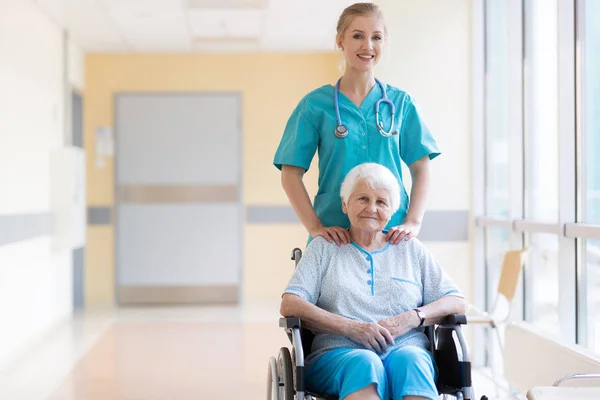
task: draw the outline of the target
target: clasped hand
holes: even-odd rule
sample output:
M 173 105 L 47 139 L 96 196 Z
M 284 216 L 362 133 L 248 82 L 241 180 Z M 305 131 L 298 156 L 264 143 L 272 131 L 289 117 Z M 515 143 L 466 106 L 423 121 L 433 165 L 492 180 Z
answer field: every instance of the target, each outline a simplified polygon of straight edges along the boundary
M 371 323 L 367 322 L 355 321 L 352 325 L 347 335 L 353 341 L 362 345 L 366 348 L 380 354 L 386 352 L 388 345 L 394 345 L 394 340 L 389 330 L 381 325 L 373 322 Z
M 372 322 L 353 321 L 350 330 L 346 336 L 352 340 L 362 345 L 366 348 L 374 351 L 380 354 L 386 352 L 388 345 L 393 346 L 395 342 L 394 338 L 400 337 L 409 332 L 413 327 L 410 313 L 402 313 L 402 314 L 382 320 L 376 323 Z

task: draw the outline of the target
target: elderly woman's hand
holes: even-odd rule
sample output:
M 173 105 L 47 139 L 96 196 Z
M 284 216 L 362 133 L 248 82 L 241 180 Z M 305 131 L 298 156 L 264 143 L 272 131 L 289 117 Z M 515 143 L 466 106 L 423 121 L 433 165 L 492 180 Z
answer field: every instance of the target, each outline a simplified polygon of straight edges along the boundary
M 394 339 L 388 330 L 384 327 L 376 323 L 370 323 L 358 321 L 353 321 L 348 330 L 346 336 L 355 342 L 362 344 L 366 348 L 374 351 L 378 353 L 384 353 L 387 349 L 388 344 L 390 345 L 394 345 Z
M 402 240 L 409 240 L 412 238 L 417 236 L 420 232 L 421 224 L 417 222 L 409 221 L 405 221 L 404 225 L 397 226 L 389 229 L 386 239 L 392 244 L 398 244 Z
M 400 337 L 407 333 L 412 329 L 418 326 L 420 320 L 415 312 L 413 310 L 379 321 L 378 324 L 387 329 L 394 338 Z
M 350 243 L 350 235 L 347 229 L 337 226 L 329 227 L 325 227 L 321 226 L 313 232 L 308 232 L 314 239 L 318 236 L 322 236 L 330 243 L 334 241 L 337 245 Z

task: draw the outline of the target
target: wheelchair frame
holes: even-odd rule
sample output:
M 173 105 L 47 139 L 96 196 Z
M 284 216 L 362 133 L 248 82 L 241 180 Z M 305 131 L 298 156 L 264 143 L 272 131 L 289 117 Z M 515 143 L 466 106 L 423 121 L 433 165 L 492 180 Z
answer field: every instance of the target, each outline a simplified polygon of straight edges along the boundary
M 453 396 L 457 399 L 475 400 L 471 379 L 471 364 L 467 345 L 460 325 L 466 325 L 467 321 L 465 315 L 456 314 L 446 316 L 439 325 L 426 327 L 426 332 L 432 347 L 431 351 L 438 369 L 438 375 L 436 383 L 439 395 Z M 276 361 L 274 357 L 269 358 L 269 375 L 267 391 L 267 400 L 314 400 L 318 399 L 331 400 L 338 400 L 336 397 L 311 393 L 306 390 L 304 375 L 305 352 L 309 354 L 314 336 L 312 332 L 303 328 L 300 318 L 295 317 L 279 318 L 279 326 L 285 330 L 293 346 L 293 357 L 287 347 L 281 348 Z M 294 248 L 291 258 L 297 266 L 303 252 L 298 248 Z M 482 396 L 480 400 L 487 400 L 487 396 Z M 283 389 L 283 397 L 279 396 Z

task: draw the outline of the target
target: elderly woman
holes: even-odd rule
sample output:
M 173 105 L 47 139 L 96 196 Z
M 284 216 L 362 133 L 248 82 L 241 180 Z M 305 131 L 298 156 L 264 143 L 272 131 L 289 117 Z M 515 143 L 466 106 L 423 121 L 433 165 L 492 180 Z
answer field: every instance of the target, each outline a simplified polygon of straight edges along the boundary
M 351 222 L 349 233 L 352 243 L 338 246 L 318 236 L 308 245 L 302 258 L 284 293 L 281 305 L 281 315 L 300 317 L 308 328 L 316 333 L 310 356 L 306 360 L 306 381 L 309 389 L 317 393 L 336 395 L 343 399 L 439 399 L 434 378 L 436 371 L 432 357 L 427 350 L 429 343 L 422 327 L 439 322 L 445 315 L 466 312 L 466 303 L 459 290 L 417 238 L 391 247 L 382 230 L 399 207 L 400 191 L 398 182 L 390 170 L 378 164 L 366 163 L 353 168 L 347 175 L 341 186 L 342 207 Z

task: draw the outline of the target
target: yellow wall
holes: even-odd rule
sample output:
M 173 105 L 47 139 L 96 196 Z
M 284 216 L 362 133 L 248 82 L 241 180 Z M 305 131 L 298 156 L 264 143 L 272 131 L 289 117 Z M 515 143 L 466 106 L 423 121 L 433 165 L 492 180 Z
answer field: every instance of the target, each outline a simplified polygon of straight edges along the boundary
M 86 56 L 84 116 L 85 142 L 87 157 L 88 188 L 87 195 L 89 206 L 112 207 L 114 203 L 114 178 L 113 160 L 109 159 L 104 168 L 97 168 L 95 164 L 93 130 L 99 126 L 113 126 L 114 94 L 121 91 L 195 91 L 237 91 L 243 95 L 243 205 L 288 205 L 287 199 L 280 185 L 280 175 L 272 165 L 272 159 L 289 115 L 303 95 L 322 84 L 334 83 L 339 73 L 336 67 L 339 55 L 329 53 L 299 54 L 195 55 L 136 55 L 94 54 Z M 290 254 L 293 246 L 304 246 L 307 236 L 301 224 L 269 225 L 245 225 L 244 238 L 243 295 L 245 300 L 278 298 L 293 270 Z M 86 303 L 91 306 L 111 304 L 115 297 L 114 230 L 111 226 L 88 226 L 88 238 L 86 256 Z M 313 169 L 307 176 L 307 185 L 312 196 L 316 187 L 316 174 Z

